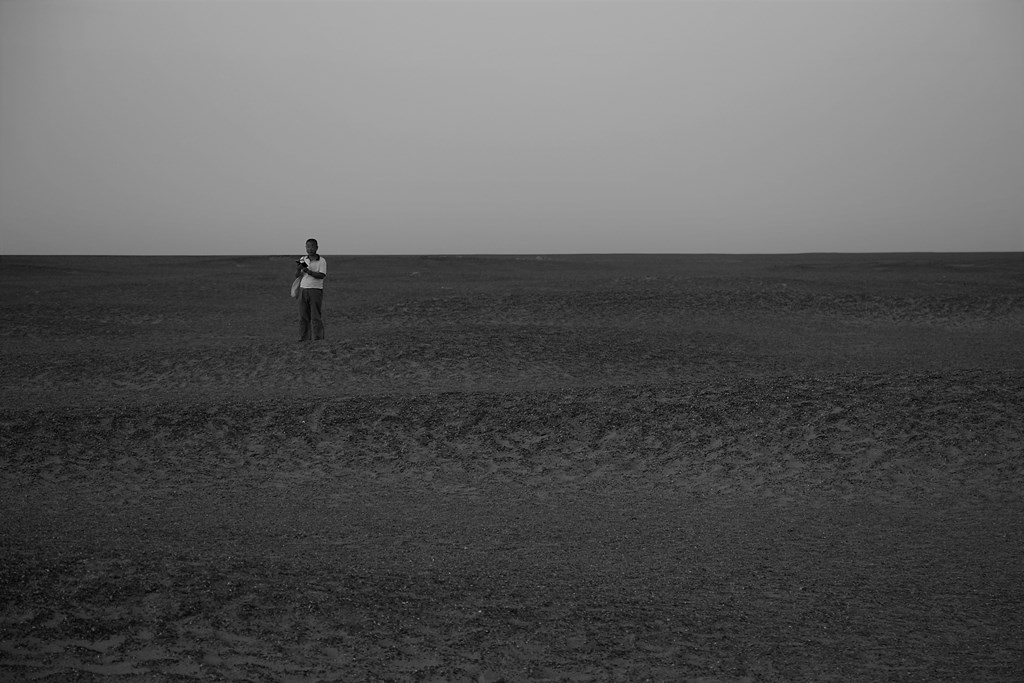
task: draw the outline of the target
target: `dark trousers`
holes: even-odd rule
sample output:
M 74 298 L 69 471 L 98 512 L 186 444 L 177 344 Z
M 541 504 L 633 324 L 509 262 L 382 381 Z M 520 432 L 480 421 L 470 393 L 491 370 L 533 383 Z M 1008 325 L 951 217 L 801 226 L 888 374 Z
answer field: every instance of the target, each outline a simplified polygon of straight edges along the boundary
M 323 289 L 314 288 L 301 288 L 299 298 L 300 320 L 300 340 L 304 341 L 310 339 L 310 332 L 313 340 L 322 340 L 324 336 L 324 329 L 322 315 Z

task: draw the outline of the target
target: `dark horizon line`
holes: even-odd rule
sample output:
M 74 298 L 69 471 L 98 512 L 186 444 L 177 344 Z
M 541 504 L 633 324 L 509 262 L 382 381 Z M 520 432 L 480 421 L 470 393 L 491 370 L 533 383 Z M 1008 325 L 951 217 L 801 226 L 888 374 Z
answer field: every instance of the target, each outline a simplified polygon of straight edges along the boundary
M 797 252 L 531 252 L 427 253 L 338 253 L 323 252 L 323 257 L 378 258 L 516 258 L 627 256 L 723 256 L 727 257 L 804 256 L 876 256 L 917 255 L 956 255 L 960 254 L 981 255 L 1024 255 L 1024 248 L 1019 250 L 937 251 L 821 251 Z M 11 253 L 0 254 L 0 258 L 49 258 L 58 257 L 81 258 L 288 258 L 294 259 L 297 255 L 286 253 L 223 253 L 191 254 L 179 253 L 157 254 L 108 253 L 100 254 L 76 253 L 52 253 Z

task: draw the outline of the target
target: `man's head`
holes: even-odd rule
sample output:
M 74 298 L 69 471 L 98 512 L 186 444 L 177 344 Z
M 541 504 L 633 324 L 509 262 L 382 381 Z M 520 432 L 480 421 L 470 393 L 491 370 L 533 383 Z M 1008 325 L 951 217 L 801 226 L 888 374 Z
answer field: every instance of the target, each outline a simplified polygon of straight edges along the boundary
M 305 246 L 307 255 L 312 256 L 316 254 L 318 249 L 318 244 L 316 239 L 311 238 L 307 240 Z

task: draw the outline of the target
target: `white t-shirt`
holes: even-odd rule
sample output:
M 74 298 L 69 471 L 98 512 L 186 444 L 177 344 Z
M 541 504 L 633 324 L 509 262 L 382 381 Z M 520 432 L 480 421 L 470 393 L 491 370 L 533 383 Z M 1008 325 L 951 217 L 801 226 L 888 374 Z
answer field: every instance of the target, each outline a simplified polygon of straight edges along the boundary
M 321 255 L 317 261 L 311 261 L 308 256 L 304 256 L 301 260 L 307 264 L 309 270 L 318 273 L 327 274 L 327 268 L 326 259 Z M 300 284 L 300 288 L 312 288 L 323 289 L 323 279 L 315 278 L 303 272 Z

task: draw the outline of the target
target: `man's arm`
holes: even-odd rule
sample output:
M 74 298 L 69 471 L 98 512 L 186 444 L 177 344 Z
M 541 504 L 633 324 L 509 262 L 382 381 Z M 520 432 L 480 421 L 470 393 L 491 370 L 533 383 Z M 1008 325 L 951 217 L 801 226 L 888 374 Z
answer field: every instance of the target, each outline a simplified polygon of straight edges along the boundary
M 304 264 L 301 269 L 302 273 L 309 275 L 317 279 L 323 279 L 326 277 L 326 273 L 322 273 L 314 271 L 308 269 L 308 266 Z

